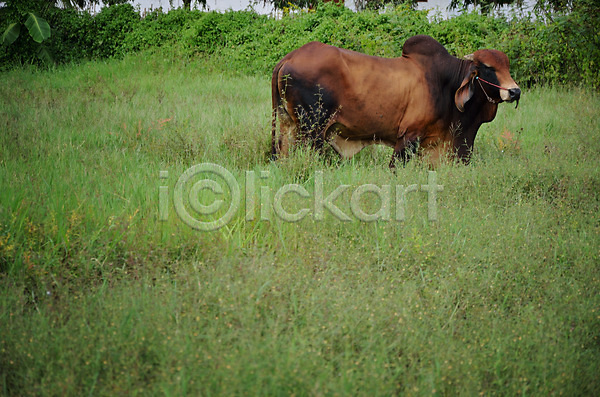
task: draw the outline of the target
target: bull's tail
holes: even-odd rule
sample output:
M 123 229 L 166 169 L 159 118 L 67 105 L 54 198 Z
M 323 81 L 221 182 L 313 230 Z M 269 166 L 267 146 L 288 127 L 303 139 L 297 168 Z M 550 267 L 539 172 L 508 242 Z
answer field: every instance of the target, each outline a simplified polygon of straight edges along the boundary
M 278 108 L 281 104 L 281 94 L 279 88 L 279 72 L 284 63 L 282 59 L 275 67 L 273 71 L 272 80 L 272 132 L 272 147 L 271 154 L 272 160 L 276 160 L 278 153 L 278 144 L 276 128 L 277 128 L 277 118 Z

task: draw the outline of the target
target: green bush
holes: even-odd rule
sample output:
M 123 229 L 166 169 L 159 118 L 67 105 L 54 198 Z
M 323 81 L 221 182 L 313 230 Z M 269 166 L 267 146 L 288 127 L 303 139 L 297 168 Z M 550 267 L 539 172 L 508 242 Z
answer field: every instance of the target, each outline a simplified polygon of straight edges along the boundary
M 195 10 L 189 11 L 181 9 L 176 9 L 165 13 L 160 9 L 156 9 L 142 18 L 132 30 L 125 37 L 122 45 L 125 52 L 134 52 L 145 49 L 158 48 L 166 44 L 172 45 L 180 41 L 183 36 L 182 32 L 186 29 L 195 21 L 203 17 L 204 13 Z
M 109 7 L 104 7 L 94 18 L 94 22 L 95 38 L 92 52 L 94 57 L 99 58 L 107 58 L 124 54 L 123 42 L 128 34 L 138 27 L 140 16 L 135 10 L 131 4 L 119 4 Z
M 96 40 L 94 28 L 94 17 L 88 13 L 80 13 L 73 9 L 58 9 L 54 8 L 49 11 L 48 16 L 48 21 L 52 29 L 52 35 L 48 44 L 55 60 L 62 62 L 71 62 L 83 59 L 89 59 L 93 57 L 93 51 Z
M 525 19 L 513 22 L 510 27 L 503 32 L 499 44 L 499 49 L 505 51 L 511 60 L 515 78 L 528 85 L 543 84 L 571 84 L 592 86 L 596 89 L 600 88 L 600 75 L 598 68 L 600 61 L 600 36 L 597 32 L 597 28 L 600 24 L 600 6 L 594 12 L 591 7 L 584 9 L 577 9 L 569 15 L 556 17 L 552 22 L 545 23 L 539 19 L 533 20 Z
M 465 55 L 482 48 L 493 48 L 497 46 L 500 35 L 509 28 L 509 23 L 500 18 L 482 15 L 476 12 L 466 13 L 458 17 L 445 20 L 441 20 L 431 24 L 434 32 L 433 36 L 453 54 L 459 56 Z
M 93 16 L 87 12 L 80 12 L 71 8 L 61 9 L 44 2 L 34 1 L 8 1 L 4 7 L 0 8 L 0 29 L 4 30 L 11 22 L 20 20 L 25 13 L 33 12 L 47 20 L 51 28 L 51 37 L 43 43 L 45 47 L 56 62 L 62 63 L 94 58 L 106 58 L 125 54 L 123 43 L 126 36 L 139 25 L 140 17 L 136 10 L 129 4 L 121 4 L 103 8 L 97 15 Z M 17 65 L 41 63 L 37 55 L 38 47 L 28 35 L 20 35 L 16 42 L 8 46 L 0 46 L 0 68 L 5 69 Z
M 248 73 L 269 73 L 273 67 L 284 55 L 310 41 L 315 40 L 377 56 L 395 57 L 401 55 L 404 41 L 415 34 L 429 34 L 446 46 L 451 53 L 460 56 L 496 42 L 503 30 L 508 28 L 508 23 L 502 20 L 484 16 L 474 13 L 454 18 L 448 21 L 429 21 L 426 11 L 413 10 L 406 6 L 400 6 L 382 13 L 369 10 L 357 13 L 345 8 L 324 4 L 315 11 L 302 12 L 276 20 L 249 12 L 211 13 L 195 22 L 193 27 L 184 33 L 187 52 L 218 55 L 228 60 L 227 64 L 233 68 Z M 235 23 L 240 20 L 245 23 Z

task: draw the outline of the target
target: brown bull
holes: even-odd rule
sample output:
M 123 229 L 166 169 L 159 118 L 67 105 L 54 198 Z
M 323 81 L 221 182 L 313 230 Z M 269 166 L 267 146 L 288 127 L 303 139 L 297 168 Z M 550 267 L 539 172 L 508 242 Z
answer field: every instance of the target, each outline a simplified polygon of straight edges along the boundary
M 327 140 L 342 157 L 349 158 L 366 146 L 373 144 L 382 144 L 395 148 L 390 167 L 394 166 L 395 159 L 400 158 L 405 162 L 417 146 L 424 152 L 429 152 L 434 163 L 450 148 L 465 162 L 469 161 L 475 137 L 481 124 L 494 120 L 499 102 L 519 101 L 521 90 L 510 75 L 508 58 L 504 53 L 494 50 L 480 50 L 462 59 L 451 56 L 441 44 L 429 36 L 419 35 L 406 40 L 401 57 L 392 59 L 370 56 L 317 42 L 311 42 L 288 54 L 275 66 L 272 78 L 272 100 L 273 110 L 272 153 L 274 157 L 287 155 L 290 147 L 297 139 L 308 140 L 319 149 Z M 280 121 L 280 135 L 276 134 L 277 114 Z

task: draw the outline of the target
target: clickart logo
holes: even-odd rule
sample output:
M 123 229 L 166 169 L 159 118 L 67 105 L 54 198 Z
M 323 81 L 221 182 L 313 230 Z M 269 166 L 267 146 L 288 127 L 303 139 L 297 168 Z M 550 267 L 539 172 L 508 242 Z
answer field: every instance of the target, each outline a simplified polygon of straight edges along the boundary
M 297 222 L 307 217 L 311 217 L 318 221 L 324 220 L 326 212 L 342 221 L 360 220 L 365 222 L 380 221 L 404 221 L 406 217 L 406 201 L 409 193 L 421 191 L 427 193 L 427 216 L 430 221 L 438 220 L 437 205 L 437 193 L 443 191 L 443 185 L 438 185 L 436 171 L 429 171 L 427 184 L 393 185 L 364 184 L 357 186 L 342 184 L 324 189 L 324 171 L 315 171 L 312 179 L 314 188 L 311 193 L 305 186 L 298 184 L 288 184 L 278 187 L 263 185 L 270 177 L 269 171 L 246 171 L 244 176 L 243 191 L 238 180 L 229 170 L 217 164 L 203 163 L 192 166 L 178 177 L 171 196 L 168 185 L 159 185 L 159 220 L 166 221 L 169 217 L 169 209 L 174 207 L 178 218 L 191 228 L 202 231 L 211 231 L 216 230 L 230 223 L 243 207 L 245 221 L 271 221 L 274 215 L 284 222 Z M 379 206 L 375 212 L 365 211 L 363 197 L 368 194 L 375 195 L 378 199 Z M 301 208 L 290 208 L 285 205 L 287 196 L 296 196 L 301 204 Z M 338 206 L 342 196 L 350 194 L 350 209 L 345 211 Z M 160 180 L 169 179 L 169 171 L 160 171 Z

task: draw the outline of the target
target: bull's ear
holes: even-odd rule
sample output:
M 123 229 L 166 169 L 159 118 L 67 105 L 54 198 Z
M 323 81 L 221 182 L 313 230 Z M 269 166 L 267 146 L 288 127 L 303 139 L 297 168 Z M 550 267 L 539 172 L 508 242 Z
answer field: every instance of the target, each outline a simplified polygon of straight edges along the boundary
M 477 76 L 477 71 L 473 70 L 470 75 L 465 78 L 458 89 L 455 94 L 455 103 L 457 107 L 460 112 L 464 112 L 464 108 L 466 103 L 470 100 L 473 95 L 473 79 Z
M 472 54 L 465 55 L 463 58 L 466 60 L 473 61 L 474 59 L 474 53 L 470 53 Z

